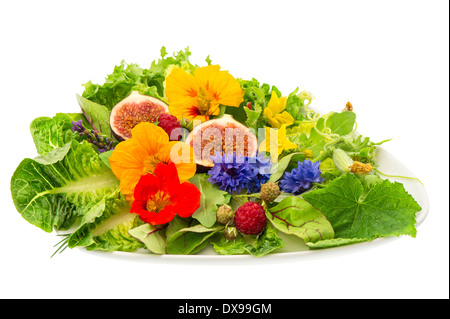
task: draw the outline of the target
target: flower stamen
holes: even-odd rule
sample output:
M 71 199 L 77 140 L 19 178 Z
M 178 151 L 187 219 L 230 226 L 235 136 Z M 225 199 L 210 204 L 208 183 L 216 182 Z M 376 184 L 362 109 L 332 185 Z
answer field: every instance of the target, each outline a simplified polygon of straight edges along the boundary
M 148 200 L 147 199 L 146 209 L 147 211 L 152 212 L 159 213 L 166 205 L 170 203 L 170 195 L 167 194 L 161 191 L 159 191 L 154 195 L 150 196 Z

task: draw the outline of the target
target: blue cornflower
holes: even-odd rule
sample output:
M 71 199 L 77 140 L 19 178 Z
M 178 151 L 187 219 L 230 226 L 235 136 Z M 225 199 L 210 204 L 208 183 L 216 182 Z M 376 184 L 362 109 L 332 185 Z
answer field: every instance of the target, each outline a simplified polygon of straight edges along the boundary
M 263 183 L 264 183 L 270 178 L 270 168 L 272 164 L 269 159 L 260 155 L 253 157 L 245 157 L 234 154 L 224 154 L 211 157 L 214 162 L 214 167 L 210 169 L 208 173 L 210 176 L 208 181 L 219 186 L 219 189 L 232 193 L 240 193 L 244 188 L 250 193 L 257 192 Z
M 261 153 L 256 156 L 247 158 L 249 165 L 254 174 L 254 176 L 252 180 L 247 187 L 248 193 L 255 193 L 259 191 L 261 187 L 261 185 L 265 183 L 269 180 L 271 173 L 272 162 L 271 162 L 270 158 L 265 156 Z
M 210 158 L 214 161 L 214 167 L 210 169 L 208 173 L 211 177 L 207 181 L 218 185 L 220 190 L 226 191 L 230 193 L 234 192 L 238 193 L 247 186 L 248 182 L 252 178 L 254 174 L 244 157 L 234 154 L 220 155 L 218 154 Z
M 325 179 L 321 177 L 321 170 L 319 169 L 320 161 L 314 163 L 309 160 L 305 160 L 304 162 L 298 162 L 298 168 L 291 169 L 291 172 L 286 172 L 280 181 L 279 185 L 282 191 L 293 194 L 299 194 L 304 192 L 312 187 L 312 183 L 320 183 Z

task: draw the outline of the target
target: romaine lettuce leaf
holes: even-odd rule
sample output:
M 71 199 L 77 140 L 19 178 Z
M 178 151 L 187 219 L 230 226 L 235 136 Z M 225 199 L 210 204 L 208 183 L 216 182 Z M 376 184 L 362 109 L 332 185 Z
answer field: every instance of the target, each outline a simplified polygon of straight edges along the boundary
M 87 122 L 85 117 L 80 113 L 57 113 L 53 118 L 47 117 L 38 117 L 31 122 L 30 127 L 31 134 L 37 150 L 38 154 L 43 155 L 47 154 L 49 152 L 61 147 L 75 139 L 81 142 L 81 138 L 71 130 L 73 121 L 83 120 L 83 125 L 88 129 L 92 129 L 91 125 Z
M 68 246 L 71 248 L 78 246 L 86 247 L 87 250 L 118 251 L 134 251 L 144 246 L 141 242 L 135 239 L 128 233 L 139 221 L 136 214 L 130 213 L 130 207 L 123 196 L 118 190 L 110 196 L 102 198 L 98 203 L 95 208 L 90 210 L 87 214 L 83 216 L 77 230 L 71 234 L 68 240 Z
M 117 191 L 119 182 L 108 166 L 104 164 L 90 143 L 85 142 L 80 143 L 72 139 L 71 148 L 61 160 L 50 164 L 45 164 L 32 159 L 25 159 L 21 162 L 11 178 L 11 190 L 13 201 L 19 213 L 30 223 L 48 232 L 54 230 L 66 230 L 73 226 L 77 220 L 87 215 L 92 211 L 97 211 L 102 201 L 111 194 Z

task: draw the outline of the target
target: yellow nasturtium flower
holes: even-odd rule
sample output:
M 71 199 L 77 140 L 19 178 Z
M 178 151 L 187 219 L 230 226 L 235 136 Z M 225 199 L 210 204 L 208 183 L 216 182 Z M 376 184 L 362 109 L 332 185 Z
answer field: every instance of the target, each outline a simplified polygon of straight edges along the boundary
M 260 144 L 259 148 L 259 152 L 266 152 L 270 153 L 271 159 L 274 164 L 277 160 L 279 155 L 285 150 L 295 149 L 299 146 L 289 140 L 286 136 L 286 124 L 282 124 L 279 129 L 265 127 L 265 140 Z
M 271 127 L 276 128 L 280 128 L 284 124 L 288 126 L 294 123 L 294 118 L 286 111 L 285 111 L 287 99 L 286 97 L 279 98 L 275 91 L 272 91 L 271 98 L 266 108 L 264 109 L 263 114 L 266 118 Z
M 178 67 L 173 68 L 166 78 L 165 85 L 165 94 L 169 103 L 169 112 L 180 120 L 184 118 L 191 120 L 206 121 L 212 116 L 220 115 L 220 105 L 238 107 L 243 101 L 244 92 L 239 83 L 228 71 L 221 71 L 219 65 L 209 65 L 205 67 L 198 68 L 191 74 Z

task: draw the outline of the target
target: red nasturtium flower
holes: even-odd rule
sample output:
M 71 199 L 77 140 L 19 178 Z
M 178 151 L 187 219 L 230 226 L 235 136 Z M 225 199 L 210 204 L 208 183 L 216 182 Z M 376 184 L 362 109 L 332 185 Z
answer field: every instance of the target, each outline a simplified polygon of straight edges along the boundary
M 165 164 L 159 162 L 154 171 L 154 175 L 148 174 L 141 176 L 134 190 L 134 201 L 131 208 L 131 213 L 135 213 L 139 215 L 142 221 L 155 225 L 162 225 L 169 222 L 177 215 L 184 218 L 189 217 L 200 207 L 200 192 L 194 184 L 187 182 L 180 183 L 177 170 L 174 163 Z

